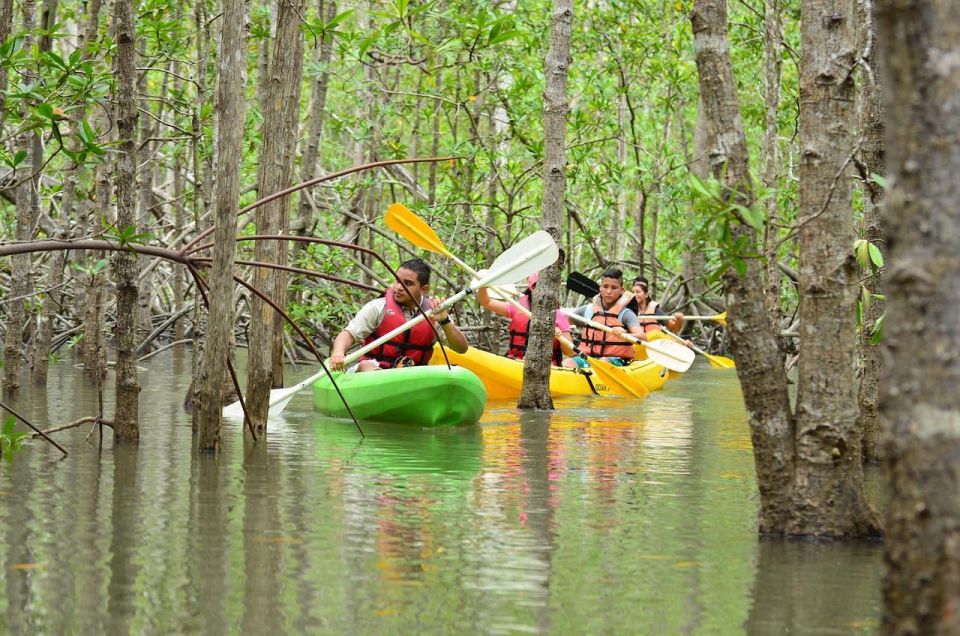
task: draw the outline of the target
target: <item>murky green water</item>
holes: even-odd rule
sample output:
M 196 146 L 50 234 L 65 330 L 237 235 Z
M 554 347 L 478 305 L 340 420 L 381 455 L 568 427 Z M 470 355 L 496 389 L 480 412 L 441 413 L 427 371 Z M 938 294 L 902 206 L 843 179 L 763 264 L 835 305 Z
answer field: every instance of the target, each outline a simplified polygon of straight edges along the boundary
M 245 445 L 238 429 L 227 431 L 225 452 L 217 459 L 192 453 L 189 418 L 179 409 L 189 374 L 189 357 L 170 354 L 150 361 L 144 375 L 142 440 L 139 448 L 99 448 L 86 427 L 57 435 L 72 454 L 67 460 L 37 441 L 10 462 L 0 462 L 0 553 L 4 591 L 0 596 L 0 633 L 311 633 L 408 634 L 412 633 L 707 634 L 872 634 L 879 619 L 880 545 L 760 542 L 755 534 L 756 494 L 748 432 L 735 375 L 700 365 L 642 403 L 584 399 L 558 403 L 561 409 L 552 415 L 521 415 L 507 404 L 492 405 L 480 426 L 452 431 L 402 431 L 366 424 L 362 443 L 351 423 L 323 420 L 311 412 L 308 392 L 298 397 L 271 430 L 268 445 Z M 77 370 L 63 362 L 53 369 L 47 395 L 32 395 L 21 407 L 39 423 L 61 423 L 95 413 L 95 398 Z M 288 384 L 311 370 L 292 371 Z

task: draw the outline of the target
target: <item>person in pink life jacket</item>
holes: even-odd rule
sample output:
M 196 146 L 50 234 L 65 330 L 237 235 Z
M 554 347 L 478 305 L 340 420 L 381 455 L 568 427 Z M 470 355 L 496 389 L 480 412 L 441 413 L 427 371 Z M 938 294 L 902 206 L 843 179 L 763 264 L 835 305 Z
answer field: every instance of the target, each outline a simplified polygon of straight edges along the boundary
M 369 343 L 418 315 L 417 305 L 427 314 L 441 304 L 440 299 L 428 297 L 430 271 L 426 261 L 416 258 L 403 262 L 397 270 L 397 280 L 386 291 L 383 297 L 367 302 L 335 339 L 327 363 L 330 369 L 336 371 L 343 370 L 346 351 L 357 342 Z M 347 371 L 371 371 L 399 366 L 424 365 L 428 363 L 438 336 L 445 339 L 447 346 L 457 353 L 464 353 L 468 347 L 466 337 L 451 320 L 447 311 L 441 311 L 368 353 Z
M 485 287 L 481 287 L 477 292 L 478 302 L 485 308 L 499 315 L 510 318 L 509 332 L 510 336 L 506 356 L 515 359 L 523 359 L 527 350 L 529 318 L 512 303 L 493 299 Z M 562 363 L 564 355 L 571 356 L 575 353 L 573 349 L 561 342 L 560 338 L 555 337 L 553 343 L 552 364 L 559 367 Z M 555 318 L 555 335 L 572 342 L 569 320 L 558 308 Z M 532 273 L 527 280 L 528 288 L 518 301 L 523 307 L 529 310 L 532 306 L 532 295 L 539 278 L 538 273 Z

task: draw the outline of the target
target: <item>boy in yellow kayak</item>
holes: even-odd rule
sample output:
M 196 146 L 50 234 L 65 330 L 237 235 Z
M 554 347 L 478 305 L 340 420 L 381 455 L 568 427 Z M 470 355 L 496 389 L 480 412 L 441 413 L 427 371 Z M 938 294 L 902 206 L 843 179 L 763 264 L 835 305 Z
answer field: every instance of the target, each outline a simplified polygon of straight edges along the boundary
M 613 334 L 585 325 L 581 331 L 579 350 L 580 355 L 572 358 L 572 362 L 581 367 L 589 366 L 586 357 L 598 357 L 618 366 L 625 366 L 633 360 L 634 356 L 633 344 L 617 336 L 628 333 L 640 340 L 646 340 L 645 332 L 635 312 L 617 304 L 624 292 L 622 270 L 611 268 L 604 272 L 601 281 L 599 295 L 589 304 L 577 308 L 574 313 L 585 318 L 612 328 Z

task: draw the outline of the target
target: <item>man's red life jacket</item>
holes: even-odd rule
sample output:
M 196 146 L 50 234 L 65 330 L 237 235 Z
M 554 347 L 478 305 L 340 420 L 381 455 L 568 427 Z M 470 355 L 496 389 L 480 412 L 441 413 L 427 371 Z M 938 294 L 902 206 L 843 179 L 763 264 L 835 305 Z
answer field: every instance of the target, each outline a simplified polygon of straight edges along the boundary
M 519 360 L 524 358 L 527 349 L 529 325 L 529 317 L 523 312 L 516 310 L 509 325 L 509 348 L 505 356 Z M 562 362 L 562 353 L 558 339 L 554 338 L 553 343 L 552 362 L 553 366 L 560 366 Z M 519 301 L 528 311 L 530 307 L 529 295 L 524 294 Z
M 432 354 L 436 335 L 430 322 L 424 321 L 365 354 L 361 359 L 375 359 L 382 368 L 392 368 L 399 357 L 407 356 L 418 366 L 427 364 Z M 364 340 L 365 346 L 407 322 L 403 309 L 395 300 L 392 291 L 388 290 L 385 295 L 386 305 L 384 315 L 377 329 Z

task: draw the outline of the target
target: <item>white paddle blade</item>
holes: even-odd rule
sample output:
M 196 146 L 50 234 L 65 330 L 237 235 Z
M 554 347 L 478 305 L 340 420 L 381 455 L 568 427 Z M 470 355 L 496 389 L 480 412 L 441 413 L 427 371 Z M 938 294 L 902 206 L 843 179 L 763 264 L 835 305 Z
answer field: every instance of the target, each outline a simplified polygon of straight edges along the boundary
M 224 407 L 222 411 L 222 417 L 225 419 L 237 420 L 243 418 L 243 411 L 240 400 L 238 400 Z
M 519 295 L 517 288 L 517 284 L 503 284 L 488 288 L 489 297 L 494 300 L 508 302 Z M 488 272 L 485 268 L 477 271 L 475 276 L 471 280 L 470 287 L 476 289 L 480 287 L 479 282 L 483 276 Z
M 492 299 L 508 302 L 520 295 L 515 284 L 503 284 L 501 285 L 490 289 L 489 294 Z
M 672 371 L 685 372 L 689 369 L 695 358 L 695 353 L 684 345 L 677 342 L 666 340 L 656 340 L 642 343 L 647 348 L 648 356 Z
M 559 257 L 559 249 L 550 234 L 544 230 L 540 230 L 518 242 L 498 257 L 491 266 L 486 274 L 479 278 L 476 285 L 471 284 L 472 289 L 482 286 L 511 284 L 545 268 L 553 264 Z

